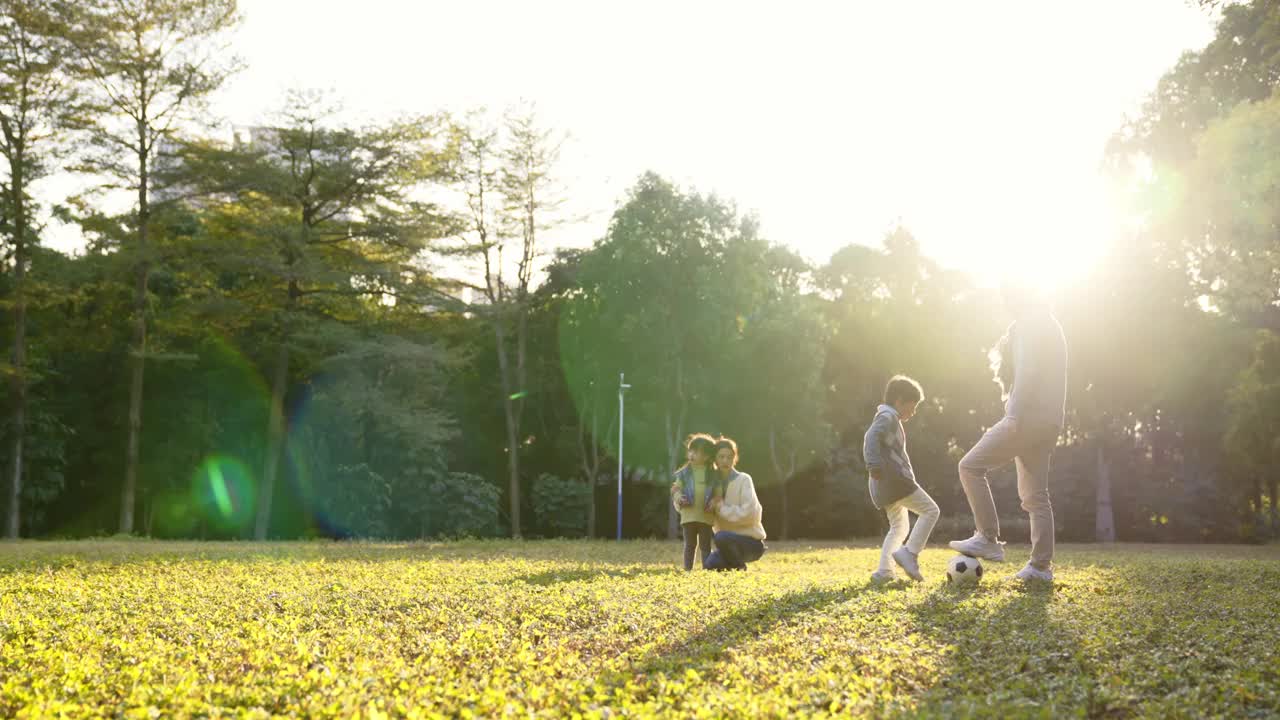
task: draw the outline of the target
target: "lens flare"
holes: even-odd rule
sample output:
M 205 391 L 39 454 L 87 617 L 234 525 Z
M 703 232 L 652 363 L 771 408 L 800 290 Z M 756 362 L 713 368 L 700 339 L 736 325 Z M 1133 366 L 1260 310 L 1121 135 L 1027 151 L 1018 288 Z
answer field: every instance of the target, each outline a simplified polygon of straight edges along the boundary
M 192 496 L 208 521 L 219 528 L 238 529 L 248 526 L 253 514 L 255 484 L 252 475 L 244 463 L 235 458 L 226 456 L 211 456 L 203 462 L 194 475 L 192 482 Z
M 213 463 L 207 466 L 207 475 L 217 509 L 223 518 L 230 518 L 233 512 L 231 499 L 221 467 L 218 463 Z

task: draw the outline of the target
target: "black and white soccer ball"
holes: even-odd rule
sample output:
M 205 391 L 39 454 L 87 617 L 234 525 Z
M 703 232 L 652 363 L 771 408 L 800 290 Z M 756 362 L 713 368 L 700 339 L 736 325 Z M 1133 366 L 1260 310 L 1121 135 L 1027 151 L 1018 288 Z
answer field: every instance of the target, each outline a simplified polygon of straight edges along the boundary
M 961 554 L 953 557 L 948 563 L 946 572 L 947 582 L 954 585 L 975 585 L 980 581 L 984 573 L 984 569 L 980 561 L 976 558 Z

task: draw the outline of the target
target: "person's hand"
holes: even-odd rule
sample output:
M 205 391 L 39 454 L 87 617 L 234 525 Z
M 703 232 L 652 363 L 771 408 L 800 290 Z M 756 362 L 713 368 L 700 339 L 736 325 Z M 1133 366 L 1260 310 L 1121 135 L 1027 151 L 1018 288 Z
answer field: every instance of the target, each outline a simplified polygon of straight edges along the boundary
M 870 477 L 878 482 L 881 478 L 881 468 L 870 468 L 869 471 Z
M 710 503 L 709 509 L 713 512 L 719 513 L 718 512 L 723 503 L 723 499 L 719 497 L 714 497 Z

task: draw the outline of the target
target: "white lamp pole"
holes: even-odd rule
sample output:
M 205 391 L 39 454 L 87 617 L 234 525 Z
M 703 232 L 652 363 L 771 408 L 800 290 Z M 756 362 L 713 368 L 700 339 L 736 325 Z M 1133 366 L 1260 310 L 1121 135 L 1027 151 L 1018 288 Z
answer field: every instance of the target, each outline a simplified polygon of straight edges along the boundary
M 616 522 L 616 538 L 619 542 L 622 538 L 623 516 L 623 469 L 624 465 L 623 456 L 625 410 L 624 392 L 632 386 L 625 383 L 625 373 L 620 373 L 618 396 L 619 402 L 619 440 L 618 463 L 617 505 Z

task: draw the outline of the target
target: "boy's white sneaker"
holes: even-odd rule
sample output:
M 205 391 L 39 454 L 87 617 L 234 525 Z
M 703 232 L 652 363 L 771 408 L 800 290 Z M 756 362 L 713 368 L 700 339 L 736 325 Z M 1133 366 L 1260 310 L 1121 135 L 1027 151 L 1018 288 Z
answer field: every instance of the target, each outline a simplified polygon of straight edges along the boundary
M 897 564 L 904 570 L 909 577 L 916 581 L 923 581 L 923 577 L 918 566 L 918 556 L 905 547 L 903 547 L 892 553 L 892 557 Z
M 967 540 L 951 541 L 948 545 L 954 550 L 965 555 L 995 562 L 1003 562 L 1005 558 L 1004 543 L 990 540 L 980 533 L 975 532 L 973 536 Z
M 1049 583 L 1053 583 L 1053 575 L 1052 570 L 1042 570 L 1029 563 L 1014 575 L 1015 579 L 1022 581 L 1036 581 Z
M 871 575 L 871 582 L 874 584 L 884 584 L 896 580 L 896 576 L 890 568 L 889 570 L 878 570 Z

